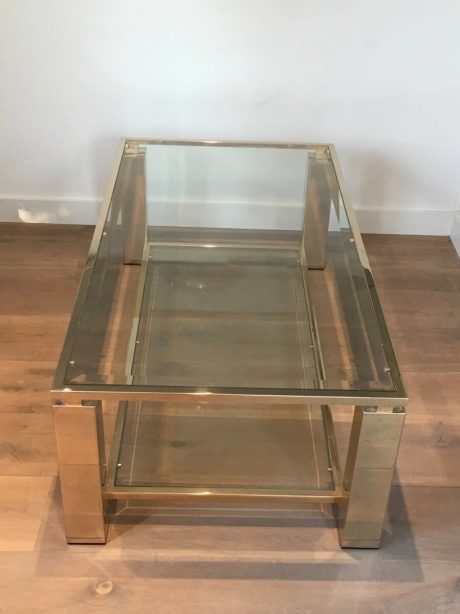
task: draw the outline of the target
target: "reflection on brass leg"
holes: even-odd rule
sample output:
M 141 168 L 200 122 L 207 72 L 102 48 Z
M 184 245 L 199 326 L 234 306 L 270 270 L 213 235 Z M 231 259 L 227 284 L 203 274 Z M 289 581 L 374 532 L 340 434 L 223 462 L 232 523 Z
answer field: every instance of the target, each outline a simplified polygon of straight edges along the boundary
M 124 259 L 125 264 L 141 264 L 146 239 L 146 229 L 147 225 L 146 212 L 145 169 L 145 157 L 144 153 L 140 153 L 134 157 L 129 158 L 127 162 L 130 167 L 128 174 L 129 179 L 128 194 L 128 200 L 123 204 L 122 211 L 122 222 L 125 240 Z
M 335 177 L 331 175 L 332 163 L 328 157 L 318 158 L 314 155 L 310 157 L 306 191 L 306 197 L 305 216 L 303 234 L 303 248 L 309 269 L 324 269 L 326 260 L 326 246 L 331 206 L 331 202 L 337 198 L 336 193 L 338 189 Z
M 145 150 L 140 150 L 135 154 L 124 155 L 121 162 L 117 180 L 112 197 L 111 212 L 111 222 L 114 227 L 121 223 L 123 238 L 123 258 L 124 264 L 141 264 L 146 238 L 147 220 L 146 207 Z
M 376 408 L 356 407 L 353 421 L 348 454 L 344 477 L 344 489 L 346 497 L 340 505 L 339 516 L 339 530 L 341 547 L 370 548 L 379 548 L 395 464 L 405 417 L 404 408 L 396 408 L 391 411 L 381 411 Z
M 98 432 L 100 419 L 101 403 L 90 405 L 53 405 L 53 411 L 57 448 L 62 499 L 65 517 L 67 543 L 106 543 L 106 526 L 101 487 L 101 464 Z

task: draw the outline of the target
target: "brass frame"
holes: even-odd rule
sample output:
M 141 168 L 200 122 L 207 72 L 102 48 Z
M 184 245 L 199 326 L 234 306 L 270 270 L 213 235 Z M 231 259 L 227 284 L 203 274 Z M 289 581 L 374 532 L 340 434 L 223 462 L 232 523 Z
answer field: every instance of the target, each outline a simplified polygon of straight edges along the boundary
M 53 415 L 56 438 L 62 501 L 64 510 L 66 530 L 69 543 L 102 543 L 106 541 L 108 525 L 105 515 L 105 507 L 102 497 L 101 485 L 105 478 L 105 462 L 103 444 L 102 411 L 101 402 L 82 405 L 65 405 L 58 403 L 53 405 Z
M 112 442 L 109 462 L 107 466 L 107 473 L 102 490 L 102 496 L 104 500 L 121 499 L 160 500 L 180 500 L 191 497 L 195 499 L 204 498 L 211 500 L 228 499 L 236 499 L 256 501 L 276 500 L 293 501 L 312 501 L 318 503 L 338 503 L 343 502 L 345 495 L 342 485 L 342 476 L 330 409 L 327 405 L 322 407 L 323 419 L 325 423 L 327 437 L 328 455 L 331 461 L 331 470 L 335 489 L 316 489 L 309 491 L 283 491 L 264 489 L 258 489 L 257 492 L 243 489 L 219 488 L 157 487 L 116 486 L 116 480 L 117 460 L 121 441 L 124 422 L 128 403 L 122 402 L 119 407 Z
M 51 390 L 64 506 L 69 543 L 104 543 L 106 539 L 108 502 L 114 499 L 169 499 L 174 501 L 186 498 L 273 500 L 277 499 L 337 504 L 340 540 L 343 547 L 379 547 L 390 486 L 405 415 L 401 406 L 408 401 L 376 290 L 372 274 L 345 185 L 335 149 L 332 144 L 219 141 L 197 141 L 141 139 L 121 139 L 91 244 L 88 257 Z M 317 161 L 327 158 L 332 161 L 340 191 L 373 305 L 388 365 L 395 385 L 393 391 L 312 389 L 298 390 L 233 388 L 153 387 L 128 384 L 120 385 L 66 385 L 65 377 L 101 239 L 124 154 L 135 157 L 143 154 L 143 145 L 158 144 L 222 147 L 265 147 L 315 150 Z M 107 468 L 102 453 L 99 420 L 101 401 L 121 401 L 119 416 L 121 421 L 125 401 L 207 402 L 244 404 L 249 400 L 253 403 L 317 404 L 322 406 L 327 435 L 335 489 L 330 491 L 287 492 L 281 495 L 273 491 L 250 492 L 228 489 L 155 488 L 116 487 L 114 479 L 118 440 L 121 435 L 119 425 L 116 430 L 110 463 Z M 342 480 L 329 405 L 348 404 L 356 406 L 345 472 Z M 139 227 L 146 221 L 142 211 L 136 211 L 127 221 L 131 238 L 145 236 L 145 229 Z M 89 461 L 78 461 L 77 446 L 84 435 L 90 450 Z M 303 238 L 300 258 L 307 303 L 309 299 L 306 281 L 307 267 Z M 138 262 L 140 258 L 131 241 L 126 261 Z M 321 362 L 319 345 L 315 343 L 316 363 L 319 370 Z M 312 332 L 314 337 L 314 315 L 310 309 Z M 320 246 L 316 266 L 322 266 Z M 94 488 L 96 476 L 99 476 L 99 488 Z M 94 490 L 88 492 L 89 482 Z M 72 433 L 74 442 L 70 443 Z

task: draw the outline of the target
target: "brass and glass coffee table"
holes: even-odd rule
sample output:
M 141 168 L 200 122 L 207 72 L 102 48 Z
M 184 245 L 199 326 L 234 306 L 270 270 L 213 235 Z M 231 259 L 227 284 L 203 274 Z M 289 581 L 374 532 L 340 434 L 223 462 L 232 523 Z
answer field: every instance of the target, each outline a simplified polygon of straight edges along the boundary
M 364 249 L 344 185 L 335 150 L 332 145 L 287 143 L 196 142 L 122 139 L 95 232 L 52 389 L 61 488 L 68 543 L 105 543 L 109 521 L 121 501 L 124 505 L 215 510 L 239 508 L 251 514 L 254 509 L 305 508 L 312 503 L 331 504 L 336 513 L 342 547 L 379 547 L 405 412 L 403 406 L 407 399 Z M 350 406 L 351 435 L 342 475 L 333 426 L 336 407 Z

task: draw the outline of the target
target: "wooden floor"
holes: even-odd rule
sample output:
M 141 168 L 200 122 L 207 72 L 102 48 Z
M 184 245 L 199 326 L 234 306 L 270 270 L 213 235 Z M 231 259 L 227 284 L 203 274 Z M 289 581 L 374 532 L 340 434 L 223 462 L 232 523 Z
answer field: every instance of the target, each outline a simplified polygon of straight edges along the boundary
M 222 613 L 401 613 L 460 613 L 460 263 L 448 238 L 365 236 L 365 241 L 411 401 L 389 508 L 390 527 L 380 551 L 340 551 L 333 523 L 325 518 L 283 525 L 261 521 L 193 522 L 160 518 L 112 526 L 107 546 L 66 546 L 60 505 L 52 421 L 47 394 L 93 231 L 90 227 L 0 224 L 0 612 L 83 612 Z

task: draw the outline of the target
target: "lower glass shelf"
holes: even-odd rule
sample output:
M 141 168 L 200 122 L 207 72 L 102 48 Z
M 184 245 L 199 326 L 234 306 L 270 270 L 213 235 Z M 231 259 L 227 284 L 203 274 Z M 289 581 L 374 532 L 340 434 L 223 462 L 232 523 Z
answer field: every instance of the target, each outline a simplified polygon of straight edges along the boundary
M 332 437 L 322 408 L 318 406 L 295 408 L 272 406 L 268 408 L 252 407 L 241 408 L 203 405 L 174 405 L 159 403 L 120 404 L 115 437 L 113 487 L 122 487 L 127 493 L 130 487 L 137 490 L 144 488 L 151 492 L 157 489 L 184 492 L 188 489 L 200 489 L 204 491 L 226 491 L 246 493 L 297 494 L 314 491 L 329 491 L 335 489 L 329 443 Z

